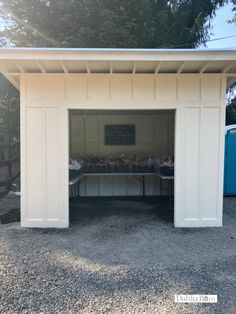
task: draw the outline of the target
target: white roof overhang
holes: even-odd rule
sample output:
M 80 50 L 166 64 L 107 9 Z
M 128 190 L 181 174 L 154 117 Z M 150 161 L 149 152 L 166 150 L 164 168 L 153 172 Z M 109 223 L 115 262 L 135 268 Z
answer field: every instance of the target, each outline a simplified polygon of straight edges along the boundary
M 94 73 L 107 73 L 114 74 L 118 73 L 131 74 L 152 74 L 156 75 L 161 74 L 204 74 L 208 73 L 215 74 L 223 74 L 227 76 L 227 82 L 228 86 L 232 85 L 236 80 L 236 50 L 223 50 L 219 49 L 215 50 L 203 49 L 108 49 L 86 49 L 70 48 L 66 49 L 60 48 L 0 48 L 0 72 L 19 89 L 20 74 L 25 73 L 85 73 L 89 74 Z

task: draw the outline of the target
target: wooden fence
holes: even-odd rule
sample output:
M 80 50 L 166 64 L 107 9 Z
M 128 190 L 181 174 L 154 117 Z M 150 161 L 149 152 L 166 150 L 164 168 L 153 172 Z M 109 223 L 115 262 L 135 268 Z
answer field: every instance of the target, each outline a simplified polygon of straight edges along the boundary
M 2 144 L 0 144 L 0 193 L 0 197 L 4 195 L 9 191 L 14 180 L 15 180 L 19 177 L 20 173 L 20 166 L 19 147 L 19 143 L 16 143 L 12 145 Z

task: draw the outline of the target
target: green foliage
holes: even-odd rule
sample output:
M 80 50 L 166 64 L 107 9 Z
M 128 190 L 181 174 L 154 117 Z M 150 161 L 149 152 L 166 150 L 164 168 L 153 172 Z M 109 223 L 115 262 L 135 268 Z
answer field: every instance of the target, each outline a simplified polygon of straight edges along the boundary
M 233 5 L 233 11 L 235 12 L 236 10 L 236 0 L 231 0 L 231 1 Z M 234 15 L 231 20 L 230 23 L 234 23 L 236 26 L 236 14 L 234 14 Z
M 0 76 L 0 135 L 8 138 L 8 142 L 12 144 L 19 141 L 20 134 L 19 115 L 20 117 L 19 98 L 19 92 L 2 76 Z
M 226 125 L 236 124 L 236 97 L 234 97 L 230 102 L 226 108 Z
M 66 0 L 10 0 L 0 0 L 0 15 L 7 24 L 7 28 L 0 33 L 2 44 L 12 44 L 17 46 L 58 47 L 75 47 L 146 48 L 176 47 L 185 48 L 191 48 L 205 42 L 208 36 L 210 18 L 214 15 L 216 9 L 228 0 L 138 0 Z

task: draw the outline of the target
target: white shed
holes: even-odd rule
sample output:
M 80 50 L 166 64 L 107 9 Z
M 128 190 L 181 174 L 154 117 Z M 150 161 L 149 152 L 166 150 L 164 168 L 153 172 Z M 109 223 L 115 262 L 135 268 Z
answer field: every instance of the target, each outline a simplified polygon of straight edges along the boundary
M 236 51 L 228 50 L 168 50 L 114 49 L 79 49 L 1 48 L 0 53 L 0 70 L 6 78 L 20 90 L 21 96 L 21 226 L 26 227 L 49 227 L 64 228 L 69 226 L 68 164 L 69 158 L 69 117 L 71 110 L 79 110 L 85 112 L 117 112 L 127 121 L 141 121 L 131 113 L 141 113 L 143 130 L 149 125 L 148 119 L 152 116 L 153 135 L 157 126 L 174 118 L 174 140 L 169 140 L 173 145 L 175 160 L 174 203 L 174 227 L 205 227 L 222 226 L 223 182 L 225 107 L 225 88 L 236 80 Z M 84 141 L 87 146 L 95 141 L 94 136 L 100 132 L 98 120 L 87 118 L 85 128 L 87 132 Z M 149 141 L 144 138 L 139 142 L 148 148 L 162 143 L 158 136 Z M 90 132 L 95 122 L 98 127 L 95 132 Z M 76 146 L 80 152 L 80 140 L 75 140 Z M 124 118 L 126 111 L 130 114 Z M 168 129 L 165 138 L 169 136 Z M 80 133 L 79 126 L 76 132 Z

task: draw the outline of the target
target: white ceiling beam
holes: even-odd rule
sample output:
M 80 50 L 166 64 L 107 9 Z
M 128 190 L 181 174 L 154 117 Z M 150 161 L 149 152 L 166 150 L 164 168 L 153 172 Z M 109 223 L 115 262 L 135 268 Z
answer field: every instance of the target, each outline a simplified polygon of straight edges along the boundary
M 226 73 L 229 69 L 230 71 L 230 69 L 234 64 L 234 62 L 230 62 L 226 64 L 224 68 L 223 68 L 221 72 L 224 73 Z
M 46 73 L 46 71 L 42 65 L 39 60 L 35 60 L 35 62 L 38 67 L 42 73 Z
M 182 63 L 178 69 L 177 72 L 179 75 L 181 73 L 186 63 L 185 61 L 183 62 Z
M 204 73 L 207 68 L 208 67 L 210 62 L 208 61 L 209 62 L 204 62 L 204 63 L 201 68 L 200 67 L 199 73 Z
M 21 73 L 17 72 L 8 72 L 4 70 L 5 71 L 1 71 L 1 73 L 4 73 L 4 76 L 6 74 L 7 75 L 15 77 L 13 76 L 18 77 L 19 77 Z
M 158 62 L 158 63 L 155 70 L 155 74 L 158 74 L 160 69 L 161 63 L 162 62 Z
M 209 76 L 212 76 L 223 75 L 227 77 L 235 77 L 236 75 L 236 73 L 232 72 L 233 73 L 224 73 L 219 72 L 215 73 L 205 73 Z M 7 72 L 7 71 L 2 69 L 0 72 L 6 73 L 11 76 L 16 76 L 16 77 L 20 76 L 21 73 L 19 72 Z M 171 72 L 173 73 L 167 72 L 169 73 L 159 73 L 159 75 L 167 76 L 176 76 L 179 74 L 176 72 Z M 180 74 L 185 76 L 192 75 L 201 75 L 201 73 L 191 72 L 187 72 L 189 73 L 180 73 Z M 33 73 L 31 72 L 27 74 L 39 74 L 37 73 Z M 77 72 L 76 73 L 84 74 L 85 73 Z M 150 74 L 148 75 L 154 75 L 154 73 Z M 61 74 L 59 73 L 57 72 L 57 74 Z M 28 73 L 26 72 L 25 72 L 26 74 Z M 130 75 L 132 74 L 130 73 L 129 73 Z M 70 73 L 69 71 L 68 73 Z
M 89 61 L 85 61 L 85 64 L 87 72 L 89 75 L 91 73 L 90 68 L 88 62 Z

